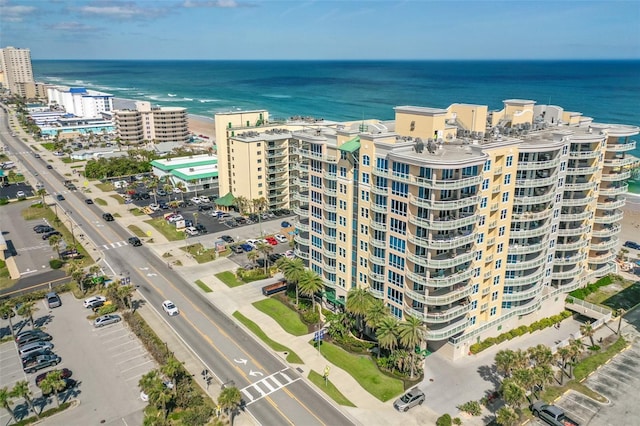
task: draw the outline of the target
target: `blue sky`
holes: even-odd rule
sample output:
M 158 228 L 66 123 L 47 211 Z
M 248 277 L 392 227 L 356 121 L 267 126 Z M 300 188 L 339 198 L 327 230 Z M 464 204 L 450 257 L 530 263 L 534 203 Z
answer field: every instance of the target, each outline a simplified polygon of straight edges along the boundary
M 624 1 L 522 0 L 500 1 L 387 1 L 379 0 L 357 1 L 163 0 L 95 1 L 73 0 L 0 0 L 0 47 L 9 46 L 31 48 L 32 59 L 609 59 L 640 59 L 640 0 Z

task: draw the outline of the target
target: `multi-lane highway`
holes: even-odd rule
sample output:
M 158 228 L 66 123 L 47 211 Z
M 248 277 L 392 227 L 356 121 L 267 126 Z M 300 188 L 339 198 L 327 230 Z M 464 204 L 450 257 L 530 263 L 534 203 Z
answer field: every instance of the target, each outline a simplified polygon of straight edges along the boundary
M 57 202 L 59 211 L 73 212 L 69 215 L 77 234 L 84 234 L 82 241 L 96 260 L 109 272 L 117 277 L 128 276 L 145 302 L 158 311 L 163 300 L 170 299 L 180 308 L 182 314 L 167 319 L 173 330 L 194 352 L 203 364 L 203 369 L 210 370 L 222 383 L 232 381 L 241 391 L 248 411 L 258 423 L 265 425 L 341 425 L 354 424 L 342 412 L 306 383 L 295 369 L 267 350 L 199 294 L 161 259 L 144 246 L 136 247 L 125 245 L 113 250 L 101 250 L 102 247 L 126 240 L 132 235 L 115 222 L 105 222 L 101 217 L 103 212 L 98 205 L 85 205 L 83 194 L 78 193 L 66 194 L 66 200 Z M 46 169 L 46 163 L 30 154 L 23 154 L 21 159 L 22 167 L 33 174 L 37 173 L 49 194 L 64 192 L 64 177 L 53 170 Z M 31 151 L 18 137 L 12 137 L 8 125 L 7 113 L 1 111 L 0 133 L 3 143 L 15 153 Z

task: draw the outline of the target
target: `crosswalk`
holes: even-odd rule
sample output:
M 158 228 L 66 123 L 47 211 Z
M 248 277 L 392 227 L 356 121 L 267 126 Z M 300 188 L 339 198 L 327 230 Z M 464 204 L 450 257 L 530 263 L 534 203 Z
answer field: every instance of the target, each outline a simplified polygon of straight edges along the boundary
M 253 383 L 240 391 L 246 398 L 246 405 L 249 405 L 291 384 L 300 379 L 300 377 L 293 379 L 285 373 L 290 368 L 286 368 Z
M 116 249 L 120 247 L 127 246 L 128 244 L 128 242 L 123 240 L 124 241 L 120 241 L 108 244 L 105 244 L 102 246 L 105 250 Z

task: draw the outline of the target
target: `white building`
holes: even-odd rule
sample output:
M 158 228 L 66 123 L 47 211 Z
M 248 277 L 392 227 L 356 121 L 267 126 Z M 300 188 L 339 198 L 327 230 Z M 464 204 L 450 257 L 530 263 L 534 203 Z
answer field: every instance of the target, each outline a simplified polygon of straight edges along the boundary
M 58 106 L 64 108 L 65 111 L 78 117 L 84 117 L 88 118 L 101 117 L 103 113 L 113 111 L 113 95 L 80 87 L 48 86 L 47 91 L 48 102 L 50 107 Z
M 152 168 L 152 173 L 159 178 L 167 178 L 174 187 L 182 186 L 186 192 L 190 192 L 199 191 L 204 189 L 217 188 L 218 184 L 218 160 L 215 155 L 206 154 L 184 157 L 179 157 L 155 160 L 151 162 Z

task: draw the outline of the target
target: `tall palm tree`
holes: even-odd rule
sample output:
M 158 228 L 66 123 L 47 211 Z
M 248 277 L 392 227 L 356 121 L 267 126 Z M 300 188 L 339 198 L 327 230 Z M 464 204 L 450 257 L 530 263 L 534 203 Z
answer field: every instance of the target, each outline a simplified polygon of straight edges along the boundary
M 252 250 L 247 253 L 247 259 L 253 263 L 255 265 L 257 260 L 260 256 L 260 253 L 256 250 Z
M 586 323 L 582 325 L 581 324 L 580 329 L 582 336 L 587 337 L 590 339 L 591 345 L 593 348 L 595 345 L 594 338 L 595 330 L 592 326 L 591 323 Z
M 162 373 L 166 375 L 172 382 L 174 393 L 177 388 L 177 381 L 179 377 L 183 374 L 184 368 L 181 362 L 177 360 L 174 356 L 170 356 L 165 362 L 165 363 L 161 368 Z
M 8 319 L 11 333 L 14 335 L 14 330 L 12 320 L 12 316 L 15 316 L 15 312 L 13 308 L 9 302 L 6 302 L 0 305 L 0 317 L 5 317 Z
M 540 390 L 544 390 L 545 385 L 552 383 L 554 378 L 554 372 L 551 365 L 544 364 L 539 366 L 534 367 L 533 372 L 534 377 L 537 385 L 539 386 Z
M 374 299 L 369 306 L 364 315 L 365 325 L 371 329 L 375 330 L 383 319 L 390 314 L 390 310 L 388 306 L 386 306 L 383 300 L 374 298 Z
M 225 387 L 220 394 L 218 398 L 218 405 L 224 410 L 228 417 L 230 421 L 231 425 L 233 425 L 234 415 L 235 412 L 240 405 L 242 400 L 242 397 L 239 389 L 235 387 Z
M 184 202 L 184 198 L 185 186 L 183 182 L 181 181 L 179 181 L 176 185 L 177 188 L 180 189 L 181 201 Z
M 618 316 L 618 323 L 616 335 L 620 335 L 620 333 L 622 322 L 623 316 L 625 312 L 625 310 L 621 308 L 618 308 L 616 312 Z
M 290 259 L 286 257 L 281 257 L 276 263 L 276 265 L 283 274 L 288 283 L 295 286 L 296 294 L 296 305 L 300 304 L 299 303 L 299 288 L 298 283 L 300 278 L 305 270 L 305 266 L 301 258 Z
M 233 204 L 238 210 L 241 215 L 245 213 L 249 204 L 249 200 L 245 197 L 243 196 L 239 196 L 234 199 Z
M 264 270 L 265 274 L 267 273 L 268 259 L 268 255 L 274 251 L 274 247 L 269 244 L 266 244 L 261 242 L 257 244 L 256 250 L 263 255 L 264 259 Z
M 74 260 L 69 263 L 68 273 L 72 278 L 76 282 L 83 293 L 85 292 L 84 285 L 85 270 L 79 262 Z
M 21 315 L 22 317 L 30 319 L 32 330 L 34 327 L 33 313 L 38 309 L 35 305 L 35 302 L 31 301 L 26 301 L 20 305 L 17 311 L 18 315 Z
M 35 414 L 38 419 L 40 418 L 38 413 L 35 409 L 35 407 L 33 404 L 32 395 L 33 395 L 29 387 L 29 383 L 25 380 L 16 382 L 11 392 L 11 396 L 18 398 L 23 398 L 27 403 L 31 411 Z
M 504 400 L 507 404 L 520 408 L 526 399 L 526 392 L 514 379 L 508 378 L 503 381 L 501 385 L 501 393 Z
M 135 287 L 131 285 L 123 285 L 125 286 L 120 285 L 117 289 L 117 294 L 118 300 L 120 300 L 124 308 L 131 309 L 133 305 L 131 300 L 134 292 L 135 292 Z
M 356 287 L 349 290 L 347 295 L 346 306 L 345 305 L 347 311 L 355 316 L 360 336 L 364 332 L 363 319 L 367 311 L 373 300 L 373 296 L 365 289 Z
M 565 346 L 558 349 L 556 353 L 556 358 L 560 360 L 561 365 L 560 372 L 561 372 L 560 379 L 560 385 L 562 385 L 564 377 L 566 370 L 567 361 L 571 356 L 571 350 L 569 346 Z
M 198 212 L 194 212 L 193 215 L 194 219 L 194 223 L 197 227 L 198 223 L 199 212 L 198 214 Z
M 152 370 L 147 373 L 143 375 L 140 379 L 138 383 L 140 389 L 148 395 L 151 391 L 157 384 L 162 382 L 157 370 Z
M 300 288 L 300 293 L 303 295 L 311 298 L 313 310 L 315 311 L 315 299 L 314 295 L 319 292 L 324 288 L 324 284 L 322 278 L 312 270 L 306 269 L 300 276 L 298 284 Z
M 533 393 L 533 389 L 535 388 L 536 380 L 532 369 L 528 368 L 524 368 L 522 369 L 518 369 L 513 371 L 512 375 L 512 379 L 521 387 L 527 391 Z
M 37 195 L 41 198 L 41 201 L 44 207 L 45 204 L 45 198 L 47 194 L 47 192 L 45 188 L 42 188 L 37 191 Z
M 508 406 L 502 406 L 496 413 L 496 420 L 499 425 L 506 426 L 513 426 L 518 425 L 520 421 L 519 416 L 514 409 Z
M 41 382 L 39 386 L 44 394 L 54 393 L 58 408 L 60 405 L 59 392 L 65 389 L 66 385 L 65 381 L 62 377 L 62 372 L 59 370 L 55 370 L 50 372 L 49 372 Z
M 569 377 L 573 377 L 573 367 L 583 350 L 583 342 L 579 339 L 575 339 L 570 341 L 569 347 L 570 349 L 570 359 L 571 361 L 569 371 Z
M 0 405 L 9 413 L 15 423 L 16 421 L 15 415 L 11 407 L 12 398 L 13 396 L 11 391 L 9 391 L 8 387 L 2 387 L 0 390 Z
M 386 316 L 380 323 L 376 331 L 376 337 L 378 340 L 379 347 L 382 349 L 386 349 L 392 352 L 398 345 L 398 329 L 399 325 L 398 321 L 395 317 L 391 316 Z
M 551 365 L 553 361 L 554 356 L 550 348 L 542 344 L 538 344 L 537 346 L 531 347 L 527 349 L 527 352 L 531 361 L 533 361 L 536 366 Z
M 415 360 L 417 350 L 422 344 L 426 340 L 427 332 L 426 328 L 419 318 L 408 315 L 406 320 L 400 323 L 398 327 L 398 334 L 400 342 L 410 353 L 411 365 L 410 378 L 413 378 L 414 374 Z
M 51 235 L 48 240 L 50 246 L 54 248 L 57 253 L 59 259 L 60 257 L 60 246 L 62 241 L 62 237 L 59 235 Z
M 162 382 L 150 395 L 150 402 L 152 393 L 153 395 L 153 399 L 156 406 L 162 410 L 165 421 L 168 416 L 168 411 L 167 407 L 170 404 L 174 397 L 173 391 L 166 386 Z

